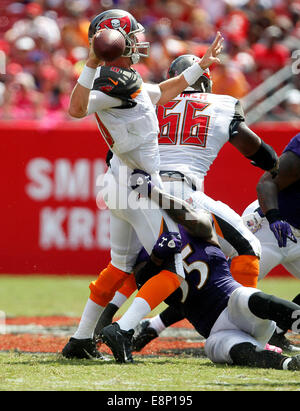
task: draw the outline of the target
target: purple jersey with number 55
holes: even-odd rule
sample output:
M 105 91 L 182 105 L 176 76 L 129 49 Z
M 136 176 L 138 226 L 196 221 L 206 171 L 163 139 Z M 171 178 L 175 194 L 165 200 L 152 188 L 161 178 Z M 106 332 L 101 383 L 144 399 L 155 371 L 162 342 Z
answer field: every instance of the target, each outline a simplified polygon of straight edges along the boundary
M 186 276 L 184 284 L 168 297 L 165 301 L 168 305 L 176 306 L 191 323 L 198 332 L 206 339 L 209 335 L 212 327 L 221 313 L 226 307 L 230 296 L 235 289 L 242 286 L 234 280 L 230 272 L 228 263 L 224 254 L 219 247 L 210 244 L 188 234 L 186 230 L 179 225 L 182 241 L 182 248 L 181 252 Z M 142 249 L 137 260 L 137 264 L 148 259 L 149 257 L 146 251 Z
M 296 228 L 300 228 L 300 179 L 286 188 L 279 192 L 278 197 L 278 201 L 280 213 L 283 219 Z M 293 153 L 300 158 L 300 133 L 293 138 L 291 140 L 283 151 L 284 153 L 289 151 Z
M 226 307 L 230 296 L 235 289 L 242 285 L 234 280 L 230 272 L 227 260 L 220 248 L 191 236 L 185 230 L 180 227 L 180 231 L 182 238 L 182 254 L 188 287 L 188 292 L 186 297 L 181 306 L 186 317 L 203 337 L 207 338 L 213 325 L 220 314 Z

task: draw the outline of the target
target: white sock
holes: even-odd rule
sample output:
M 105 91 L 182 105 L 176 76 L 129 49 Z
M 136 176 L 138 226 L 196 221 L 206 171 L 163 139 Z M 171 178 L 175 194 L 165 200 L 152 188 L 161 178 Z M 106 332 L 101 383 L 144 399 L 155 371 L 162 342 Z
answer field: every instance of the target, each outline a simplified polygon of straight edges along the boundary
M 113 298 L 110 302 L 111 303 L 115 305 L 120 308 L 127 299 L 127 297 L 123 294 L 122 294 L 119 292 L 117 290 Z
M 72 338 L 80 339 L 93 338 L 94 330 L 99 319 L 105 307 L 103 307 L 97 304 L 90 299 L 89 298 L 85 306 L 78 328 Z
M 150 319 L 150 327 L 156 330 L 156 331 L 159 335 L 166 327 L 162 321 L 160 317 L 160 315 L 156 315 L 156 316 Z
M 282 369 L 284 370 L 288 370 L 288 365 L 292 359 L 293 358 L 288 358 L 284 360 L 282 364 Z
M 136 297 L 128 309 L 121 318 L 117 322 L 122 330 L 129 331 L 127 330 L 133 329 L 137 326 L 140 321 L 141 320 L 151 312 L 151 308 L 148 303 L 147 301 L 140 297 Z

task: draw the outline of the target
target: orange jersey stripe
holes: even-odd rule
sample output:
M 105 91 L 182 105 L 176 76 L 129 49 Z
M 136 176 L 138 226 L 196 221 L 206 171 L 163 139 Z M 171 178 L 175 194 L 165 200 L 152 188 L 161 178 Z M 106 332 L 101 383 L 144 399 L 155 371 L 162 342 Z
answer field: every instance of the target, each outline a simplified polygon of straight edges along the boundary
M 159 236 L 162 235 L 162 234 L 164 230 L 164 218 L 162 217 L 160 228 Z
M 132 96 L 129 96 L 133 99 L 137 97 L 140 93 L 141 92 L 141 88 L 140 87 L 137 91 L 130 95 Z
M 220 237 L 224 238 L 222 231 L 213 213 L 212 215 L 215 227 L 216 232 Z

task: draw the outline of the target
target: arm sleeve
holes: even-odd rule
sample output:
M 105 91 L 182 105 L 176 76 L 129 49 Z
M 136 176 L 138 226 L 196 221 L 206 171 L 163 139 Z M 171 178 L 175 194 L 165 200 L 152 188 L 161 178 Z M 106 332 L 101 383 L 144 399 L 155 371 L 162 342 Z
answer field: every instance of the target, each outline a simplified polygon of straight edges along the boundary
M 235 106 L 234 120 L 239 121 L 245 121 L 245 116 L 243 108 L 240 101 L 238 99 Z
M 238 99 L 235 105 L 235 110 L 233 118 L 229 126 L 229 136 L 232 137 L 237 133 L 238 127 L 241 122 L 245 122 L 245 116 L 244 111 L 241 104 L 239 100 Z
M 153 105 L 156 105 L 159 100 L 160 100 L 161 96 L 161 90 L 158 84 L 156 84 L 144 83 L 144 86 L 150 98 Z
M 121 100 L 115 97 L 112 97 L 100 91 L 96 90 L 92 90 L 90 93 L 87 115 L 89 115 L 102 110 L 111 108 L 121 106 L 122 104 Z

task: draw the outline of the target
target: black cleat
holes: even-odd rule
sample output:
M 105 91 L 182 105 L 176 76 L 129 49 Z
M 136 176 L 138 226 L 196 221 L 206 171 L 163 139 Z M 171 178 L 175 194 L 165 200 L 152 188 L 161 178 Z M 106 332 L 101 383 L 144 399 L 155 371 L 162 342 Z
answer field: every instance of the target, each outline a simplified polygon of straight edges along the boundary
M 102 342 L 106 344 L 111 350 L 117 363 L 128 363 L 133 362 L 132 353 L 132 339 L 134 332 L 134 330 L 125 331 L 121 330 L 118 323 L 113 323 L 103 328 L 100 335 Z
M 293 371 L 300 370 L 300 355 L 295 355 L 289 363 L 287 367 L 288 369 Z
M 274 332 L 274 333 L 270 340 L 269 339 L 269 344 L 279 347 L 284 351 L 297 352 L 297 351 L 300 352 L 300 347 L 298 347 L 292 344 L 288 338 L 286 338 L 284 333 L 278 333 Z
M 153 328 L 149 326 L 151 321 L 147 320 L 143 320 L 138 326 L 135 333 L 133 338 L 132 349 L 134 351 L 141 351 L 149 342 L 158 337 L 158 335 L 157 331 Z
M 74 358 L 81 359 L 103 359 L 102 354 L 97 350 L 96 346 L 96 342 L 91 338 L 85 339 L 76 339 L 71 337 L 69 341 L 63 349 L 61 354 L 66 358 L 70 359 Z

